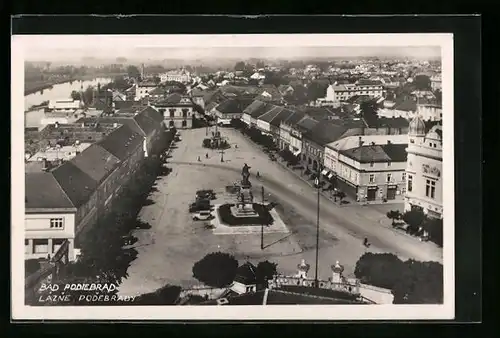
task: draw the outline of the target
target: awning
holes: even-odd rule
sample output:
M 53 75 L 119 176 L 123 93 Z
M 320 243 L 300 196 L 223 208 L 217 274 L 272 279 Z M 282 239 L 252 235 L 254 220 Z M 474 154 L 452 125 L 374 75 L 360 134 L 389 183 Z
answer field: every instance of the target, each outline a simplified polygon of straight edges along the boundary
M 333 171 L 332 173 L 331 171 L 328 176 L 327 175 L 328 179 L 331 179 L 334 175 Z
M 298 156 L 301 152 L 300 148 L 299 150 L 293 152 L 294 157 L 295 156 Z
M 328 174 L 328 170 L 326 169 L 325 169 L 320 173 L 324 176 L 326 176 Z

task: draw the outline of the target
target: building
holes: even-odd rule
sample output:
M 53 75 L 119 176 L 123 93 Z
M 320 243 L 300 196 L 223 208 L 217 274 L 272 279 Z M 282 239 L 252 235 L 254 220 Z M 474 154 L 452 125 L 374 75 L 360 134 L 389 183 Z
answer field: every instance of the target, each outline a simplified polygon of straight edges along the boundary
M 442 218 L 443 212 L 442 159 L 442 153 L 443 137 L 441 124 L 437 123 L 426 123 L 418 116 L 411 121 L 408 136 L 409 141 L 407 150 L 408 156 L 406 171 L 407 181 L 405 200 L 405 210 L 410 210 L 412 207 L 421 208 L 428 216 L 436 218 Z
M 33 155 L 26 159 L 28 162 L 39 161 L 45 160 L 50 162 L 62 160 L 63 161 L 68 161 L 79 154 L 91 145 L 91 143 L 82 143 L 78 140 L 72 145 L 64 145 L 62 146 L 58 144 L 42 149 Z
M 189 95 L 192 99 L 194 103 L 198 105 L 203 109 L 205 109 L 205 96 L 207 95 L 207 91 L 205 90 L 203 90 L 197 87 L 196 87 L 189 91 Z
M 244 109 L 243 114 L 241 119 L 248 127 L 257 126 L 257 121 L 258 117 L 265 113 L 274 107 L 268 103 L 258 100 L 254 100 L 251 104 Z
M 189 72 L 184 69 L 180 69 L 182 70 L 174 70 L 164 73 L 159 76 L 162 82 L 174 81 L 182 83 L 190 83 L 192 78 L 190 72 Z
M 282 121 L 293 114 L 292 111 L 280 106 L 275 106 L 270 110 L 257 118 L 257 128 L 264 134 L 268 135 L 272 137 L 274 143 L 278 146 L 280 142 L 280 126 Z
M 339 139 L 350 130 L 344 126 L 336 124 L 330 121 L 322 121 L 316 123 L 313 128 L 310 129 L 303 133 L 302 142 L 302 160 L 308 169 L 313 171 L 315 173 L 323 170 L 324 156 L 324 151 L 327 144 Z
M 442 90 L 442 80 L 440 75 L 436 76 L 434 76 L 430 78 L 431 83 L 431 87 L 433 91 Z
M 298 155 L 301 150 L 302 145 L 296 142 L 292 142 L 292 127 L 297 123 L 303 118 L 305 117 L 305 113 L 297 110 L 293 110 L 291 114 L 284 119 L 280 124 L 280 133 L 279 131 L 280 137 L 279 148 L 282 150 L 286 149 L 290 150 L 294 154 Z
M 126 126 L 120 125 L 115 128 L 104 138 L 88 147 L 75 157 L 53 168 L 46 166 L 43 171 L 26 173 L 25 212 L 25 258 L 45 257 L 56 253 L 58 248 L 65 242 L 66 254 L 69 260 L 75 260 L 75 250 L 79 245 L 79 241 L 98 219 L 107 212 L 123 187 L 135 173 L 138 169 L 144 157 L 142 137 Z
M 70 114 L 83 107 L 83 103 L 79 100 L 67 99 L 58 99 L 54 100 L 50 100 L 48 105 L 48 109 L 51 111 L 61 113 L 70 113 Z
M 318 122 L 312 118 L 308 116 L 305 116 L 295 124 L 291 124 L 290 133 L 290 137 L 292 153 L 300 158 L 304 163 L 307 159 L 306 155 L 303 152 L 304 145 L 303 144 L 304 135 L 308 133 L 316 126 Z
M 153 82 L 141 82 L 135 85 L 135 98 L 133 98 L 137 101 L 139 101 L 149 96 L 149 93 L 157 87 L 157 84 Z
M 339 102 L 346 101 L 350 98 L 354 96 L 358 96 L 365 95 L 372 97 L 382 97 L 384 92 L 382 84 L 378 81 L 361 80 L 354 84 L 346 84 L 342 85 L 332 84 L 328 86 L 326 95 L 324 99 L 320 99 L 317 101 L 334 102 Z
M 106 116 L 90 118 L 82 118 L 76 122 L 86 125 L 98 124 L 102 125 L 115 126 L 119 124 L 128 126 L 133 131 L 143 137 L 143 143 L 144 157 L 149 157 L 149 154 L 156 152 L 156 149 L 159 145 L 159 141 L 164 130 L 163 116 L 160 112 L 149 106 L 138 106 L 129 108 L 122 109 Z
M 216 118 L 217 123 L 223 125 L 229 125 L 232 119 L 241 119 L 243 112 L 254 100 L 250 98 L 235 98 L 233 99 L 228 99 L 220 103 L 213 108 L 210 113 Z
M 192 122 L 195 111 L 194 110 L 194 104 L 189 97 L 188 97 L 175 93 L 162 100 L 157 101 L 151 104 L 151 106 L 161 113 L 164 118 L 164 123 L 165 127 L 174 127 L 178 129 L 187 129 L 192 128 Z
M 336 165 L 336 178 L 334 187 L 359 201 L 377 202 L 383 202 L 397 199 L 403 201 L 403 196 L 405 192 L 406 180 L 406 144 L 390 144 L 378 145 L 374 143 L 365 145 L 361 140 L 357 147 L 338 151 L 338 161 Z

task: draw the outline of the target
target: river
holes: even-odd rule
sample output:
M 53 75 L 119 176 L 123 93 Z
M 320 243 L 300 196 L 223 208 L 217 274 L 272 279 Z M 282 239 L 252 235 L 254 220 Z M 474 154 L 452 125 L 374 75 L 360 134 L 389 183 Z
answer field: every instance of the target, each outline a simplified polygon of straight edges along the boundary
M 105 85 L 113 80 L 110 78 L 94 78 L 96 79 L 85 81 L 75 81 L 54 85 L 52 88 L 43 90 L 43 93 L 39 92 L 27 95 L 25 97 L 24 107 L 25 111 L 29 110 L 30 107 L 34 105 L 38 105 L 45 101 L 58 99 L 69 98 L 72 91 L 75 90 L 80 91 L 82 86 L 84 90 L 89 86 L 97 86 L 98 84 Z M 41 127 L 41 121 L 44 117 L 44 113 L 43 109 L 27 111 L 25 114 L 25 127 Z

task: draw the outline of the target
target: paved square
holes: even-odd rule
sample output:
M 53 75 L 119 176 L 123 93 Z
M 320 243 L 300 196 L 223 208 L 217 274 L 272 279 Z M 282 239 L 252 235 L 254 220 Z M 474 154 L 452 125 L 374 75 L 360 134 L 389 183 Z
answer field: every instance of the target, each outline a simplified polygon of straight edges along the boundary
M 221 251 L 233 254 L 242 263 L 245 259 L 255 263 L 266 259 L 278 263 L 278 270 L 283 273 L 295 273 L 297 265 L 303 258 L 314 267 L 316 240 L 316 197 L 312 188 L 277 163 L 273 162 L 254 144 L 235 130 L 228 128 L 221 128 L 222 135 L 227 137 L 232 147 L 224 152 L 202 148 L 202 141 L 206 136 L 206 129 L 181 130 L 182 140 L 172 152 L 168 165 L 173 170 L 168 176 L 157 178 L 156 189 L 149 198 L 155 203 L 143 207 L 139 215 L 141 220 L 150 224 L 152 229 L 137 231 L 134 235 L 139 239 L 135 246 L 139 254 L 128 269 L 129 276 L 119 288 L 122 295 L 135 295 L 153 291 L 169 283 L 186 287 L 199 284 L 192 276 L 192 265 L 210 252 Z M 352 275 L 356 261 L 365 251 L 397 253 L 403 259 L 411 257 L 420 260 L 442 261 L 442 250 L 431 243 L 424 243 L 395 231 L 390 226 L 384 212 L 373 206 L 359 206 L 339 207 L 322 197 L 321 202 L 318 277 L 325 279 L 331 276 L 330 266 L 338 259 L 345 267 L 345 275 Z M 256 201 L 260 202 L 260 185 L 265 185 L 265 199 L 279 203 L 277 210 L 290 233 L 266 233 L 264 237 L 264 250 L 261 250 L 260 233 L 256 234 L 217 235 L 202 221 L 193 221 L 188 210 L 189 204 L 193 202 L 196 190 L 213 189 L 218 196 L 213 205 L 233 201 L 234 195 L 227 193 L 225 187 L 241 179 L 241 169 L 246 162 L 251 167 L 250 172 Z M 372 244 L 368 250 L 361 243 L 366 235 Z M 261 175 L 261 181 L 254 176 L 258 170 Z

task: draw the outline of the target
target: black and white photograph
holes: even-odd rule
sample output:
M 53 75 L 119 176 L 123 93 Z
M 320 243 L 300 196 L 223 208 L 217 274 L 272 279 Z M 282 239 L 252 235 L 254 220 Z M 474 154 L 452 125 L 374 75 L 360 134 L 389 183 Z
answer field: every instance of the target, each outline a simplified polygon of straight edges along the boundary
M 415 34 L 124 35 L 12 35 L 12 109 L 25 114 L 12 114 L 13 146 L 12 282 L 13 312 L 17 319 L 258 319 L 453 319 L 455 294 L 454 259 L 453 34 Z

